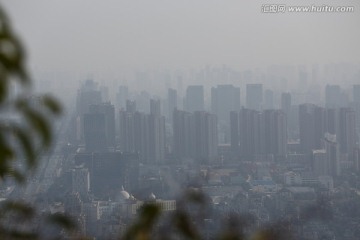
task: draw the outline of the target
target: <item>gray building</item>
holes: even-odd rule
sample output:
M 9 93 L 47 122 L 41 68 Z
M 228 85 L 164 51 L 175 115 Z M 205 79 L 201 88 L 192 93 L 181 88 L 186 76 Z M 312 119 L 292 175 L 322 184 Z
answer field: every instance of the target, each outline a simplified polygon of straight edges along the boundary
M 262 84 L 247 84 L 246 87 L 246 107 L 249 109 L 251 109 L 259 111 L 262 109 L 263 99 L 263 88 Z
M 186 91 L 185 104 L 185 110 L 189 112 L 199 111 L 203 111 L 205 110 L 204 105 L 204 90 L 203 86 L 197 85 L 195 86 L 188 86 Z
M 218 128 L 220 139 L 218 140 L 222 143 L 226 143 L 230 142 L 230 111 L 240 111 L 240 88 L 236 87 L 232 85 L 219 85 L 211 89 L 211 107 L 212 113 L 217 115 L 219 130 Z
M 191 113 L 184 111 L 175 110 L 173 118 L 174 146 L 173 145 L 174 154 L 179 161 L 189 158 L 194 159 L 200 163 L 209 162 L 215 160 L 217 156 L 218 139 L 217 132 L 217 116 L 204 111 L 198 111 Z

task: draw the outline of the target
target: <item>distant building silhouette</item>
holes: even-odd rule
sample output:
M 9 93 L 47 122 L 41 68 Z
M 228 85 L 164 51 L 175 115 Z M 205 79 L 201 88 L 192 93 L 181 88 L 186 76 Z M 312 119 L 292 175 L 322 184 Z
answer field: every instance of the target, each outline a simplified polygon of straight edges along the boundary
M 165 118 L 160 115 L 160 100 L 151 100 L 150 105 L 151 113 L 147 114 L 137 111 L 135 107 L 135 102 L 128 101 L 127 104 L 128 107 L 125 111 L 121 109 L 119 113 L 120 133 L 120 149 L 125 152 L 138 152 L 140 156 L 140 160 L 143 162 L 152 163 L 159 163 L 165 161 Z
M 168 103 L 168 118 L 170 122 L 172 122 L 173 112 L 178 106 L 177 99 L 178 98 L 177 91 L 175 89 L 169 88 L 168 91 L 167 101 Z
M 328 108 L 334 108 L 347 107 L 348 102 L 347 95 L 343 93 L 339 85 L 326 85 L 325 92 L 325 107 Z
M 173 147 L 175 156 L 180 160 L 188 158 L 192 158 L 199 162 L 209 162 L 217 158 L 217 147 L 218 143 L 217 134 L 217 120 L 216 115 L 202 111 L 198 111 L 191 113 L 185 111 L 175 110 L 173 118 L 174 146 Z
M 88 80 L 82 84 L 80 88 L 77 92 L 76 105 L 76 140 L 79 141 L 83 141 L 84 139 L 84 114 L 89 112 L 89 106 L 92 104 L 99 104 L 102 102 L 101 93 L 98 89 L 97 83 L 96 83 L 92 80 Z
M 355 111 L 349 108 L 331 109 L 327 109 L 311 104 L 303 104 L 299 106 L 299 131 L 301 148 L 304 153 L 312 153 L 312 150 L 321 149 L 323 144 L 322 139 L 324 138 L 325 132 L 336 136 L 337 142 L 339 146 L 339 152 L 350 156 L 356 146 L 356 132 Z
M 263 103 L 264 107 L 262 108 L 267 109 L 275 109 L 274 102 L 274 92 L 271 90 L 267 89 L 266 91 L 265 89 L 264 96 L 264 105 Z
M 339 176 L 341 173 L 340 159 L 339 152 L 339 145 L 337 142 L 336 135 L 331 135 L 333 134 L 326 133 L 324 139 L 324 144 L 327 156 L 328 166 L 328 172 L 329 172 L 331 176 Z
M 186 91 L 185 104 L 185 110 L 189 112 L 199 111 L 203 111 L 205 110 L 204 105 L 204 90 L 203 86 L 195 85 L 197 86 L 188 86 Z
M 105 151 L 107 147 L 106 126 L 105 114 L 101 113 L 97 112 L 99 113 L 88 113 L 84 114 L 84 134 L 86 151 L 89 152 L 94 152 Z
M 356 118 L 355 111 L 349 108 L 341 108 L 339 111 L 339 126 L 338 137 L 338 141 L 340 145 L 340 152 L 344 154 L 349 154 L 350 156 L 353 152 L 356 146 Z
M 292 136 L 291 133 L 296 127 L 295 118 L 292 109 L 292 101 L 291 94 L 287 92 L 286 94 L 285 92 L 281 94 L 281 102 L 280 107 L 286 117 L 287 127 L 288 138 Z
M 356 117 L 356 126 L 357 138 L 360 143 L 360 84 L 356 84 L 358 85 L 353 85 L 353 101 L 351 105 L 351 108 L 355 111 Z
M 263 89 L 262 84 L 247 84 L 246 87 L 246 107 L 249 109 L 251 109 L 259 111 L 262 109 L 263 99 Z
M 116 133 L 115 124 L 115 110 L 114 106 L 110 102 L 106 102 L 106 103 L 97 104 L 93 104 L 89 106 L 89 113 L 99 113 L 104 115 L 105 119 L 105 127 L 106 143 L 106 147 L 115 147 L 115 137 Z
M 213 113 L 217 115 L 219 130 L 219 134 L 223 135 L 223 139 L 219 139 L 226 143 L 230 141 L 230 128 L 229 124 L 230 120 L 230 111 L 239 111 L 240 107 L 240 88 L 236 87 L 232 85 L 219 85 L 211 89 L 211 109 Z
M 353 101 L 360 104 L 360 84 L 355 84 L 357 85 L 353 85 Z
M 129 98 L 129 91 L 127 86 L 119 86 L 118 92 L 116 94 L 116 104 L 117 109 L 125 108 L 126 106 L 126 102 Z
M 325 132 L 327 132 L 326 123 L 326 110 L 313 104 L 303 104 L 299 106 L 299 130 L 300 142 L 301 148 L 303 153 L 309 154 L 313 152 L 313 150 L 322 148 L 322 140 L 324 136 Z
M 254 156 L 261 155 L 286 156 L 287 152 L 286 115 L 280 110 L 266 110 L 262 112 L 250 109 L 243 108 L 238 112 L 231 112 L 231 147 L 235 152 L 239 152 L 243 159 L 251 160 L 256 158 Z

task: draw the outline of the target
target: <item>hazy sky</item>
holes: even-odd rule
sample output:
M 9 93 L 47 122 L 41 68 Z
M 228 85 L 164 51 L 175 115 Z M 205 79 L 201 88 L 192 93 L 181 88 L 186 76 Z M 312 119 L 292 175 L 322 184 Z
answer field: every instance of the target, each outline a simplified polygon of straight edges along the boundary
M 281 1 L 227 0 L 30 0 L 0 0 L 0 2 L 12 19 L 18 33 L 23 39 L 27 47 L 31 68 L 42 71 L 88 72 L 99 71 L 115 71 L 126 68 L 150 68 L 157 67 L 166 68 L 199 67 L 208 64 L 218 65 L 225 64 L 239 68 L 249 68 L 274 64 L 309 64 L 316 63 L 349 62 L 360 64 L 360 1 L 282 1 L 289 5 L 320 5 L 327 4 L 333 6 L 355 6 L 355 12 L 348 13 L 261 13 L 261 6 L 265 3 L 281 3 Z

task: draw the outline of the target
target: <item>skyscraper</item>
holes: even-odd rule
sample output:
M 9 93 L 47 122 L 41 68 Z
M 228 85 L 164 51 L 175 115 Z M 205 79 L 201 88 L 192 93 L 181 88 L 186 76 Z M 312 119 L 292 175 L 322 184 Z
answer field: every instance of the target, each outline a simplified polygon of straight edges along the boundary
M 247 84 L 246 87 L 246 107 L 249 109 L 251 109 L 259 111 L 262 109 L 263 97 L 263 93 L 262 84 Z
M 349 108 L 331 109 L 327 109 L 311 104 L 302 104 L 299 108 L 299 126 L 300 142 L 303 153 L 309 153 L 313 150 L 320 149 L 322 148 L 322 142 L 325 132 L 336 136 L 337 142 L 341 154 L 351 154 L 356 145 L 356 134 L 355 111 Z
M 262 112 L 244 108 L 237 112 L 231 112 L 231 146 L 235 153 L 239 151 L 241 157 L 246 160 L 252 160 L 256 156 L 264 155 L 285 156 L 287 153 L 287 149 L 286 118 L 284 113 L 280 110 L 266 110 Z
M 96 83 L 92 80 L 86 80 L 81 86 L 79 90 L 77 91 L 76 106 L 76 122 L 77 120 L 76 129 L 76 140 L 79 141 L 83 141 L 84 139 L 84 114 L 89 112 L 89 106 L 93 104 L 99 104 L 102 102 L 101 93 L 98 89 L 97 83 Z
M 98 152 L 105 151 L 107 147 L 106 126 L 105 114 L 98 112 L 96 113 L 88 113 L 84 114 L 84 135 L 86 151 L 91 152 Z
M 195 86 L 188 86 L 186 91 L 185 106 L 185 110 L 189 112 L 200 111 L 204 111 L 204 90 L 203 86 L 197 85 Z
M 357 85 L 353 85 L 353 101 L 360 104 L 360 84 L 355 84 Z
M 293 120 L 294 118 L 291 110 L 292 110 L 291 94 L 287 92 L 286 94 L 285 92 L 281 94 L 281 103 L 280 105 L 281 109 L 285 115 L 286 117 L 287 127 L 288 137 L 291 137 L 290 132 L 290 131 L 294 129 L 296 124 L 295 124 Z
M 339 150 L 339 146 L 337 142 L 336 135 L 331 135 L 333 134 L 326 133 L 324 139 L 324 144 L 327 156 L 328 166 L 330 175 L 334 176 L 338 176 L 341 174 L 340 163 Z
M 281 109 L 287 116 L 287 120 L 290 114 L 291 108 L 291 94 L 287 92 L 288 93 L 282 93 L 281 96 Z
M 284 113 L 280 110 L 275 110 L 272 109 L 263 111 L 264 137 L 263 135 L 264 141 L 264 154 L 272 154 L 276 156 L 285 156 L 287 153 L 287 130 L 286 117 Z
M 168 91 L 168 95 L 167 99 L 168 105 L 168 118 L 172 124 L 172 122 L 174 109 L 178 107 L 177 104 L 177 91 L 175 89 L 169 88 Z
M 123 152 L 135 152 L 139 153 L 140 159 L 142 162 L 151 163 L 159 163 L 165 161 L 165 118 L 160 115 L 160 100 L 151 100 L 150 103 L 151 114 L 146 114 L 135 110 L 135 103 L 128 101 L 128 107 L 126 111 L 120 110 L 119 114 L 120 128 L 120 147 Z
M 338 140 L 340 147 L 340 151 L 341 153 L 352 154 L 356 146 L 356 132 L 355 111 L 349 108 L 341 108 L 339 111 L 339 123 Z
M 230 125 L 229 127 L 230 119 L 230 111 L 240 111 L 240 88 L 236 87 L 232 85 L 219 85 L 215 88 L 214 86 L 211 90 L 211 107 L 212 113 L 217 115 L 219 130 L 219 134 L 222 136 L 220 140 L 226 143 L 230 142 Z
M 360 84 L 356 84 L 358 85 L 353 85 L 353 96 L 352 109 L 354 109 L 356 116 L 356 125 L 357 139 L 360 139 Z
M 240 154 L 239 137 L 239 113 L 236 111 L 231 111 L 230 116 L 230 136 L 231 150 L 233 154 L 238 155 Z
M 191 113 L 184 111 L 175 110 L 173 118 L 174 145 L 173 147 L 175 156 L 180 160 L 188 158 L 192 158 L 199 162 L 208 162 L 216 159 L 217 155 L 217 122 L 216 115 L 201 111 L 196 111 Z
M 216 115 L 203 111 L 194 111 L 195 131 L 195 150 L 196 154 L 195 156 L 197 161 L 204 163 L 208 163 L 215 159 L 217 155 L 218 139 L 217 123 L 217 119 Z
M 218 85 L 217 87 L 213 87 L 211 90 L 211 107 L 212 113 L 216 114 L 218 118 L 218 122 L 222 124 L 222 123 L 226 123 L 228 126 L 229 120 L 229 116 L 231 111 L 239 111 L 240 109 L 240 88 L 236 87 L 232 85 Z
M 114 106 L 109 102 L 105 102 L 107 103 L 96 104 L 90 105 L 89 108 L 89 113 L 99 113 L 104 114 L 105 119 L 106 143 L 107 147 L 115 147 L 115 135 L 116 131 L 115 126 L 115 113 Z
M 126 106 L 126 102 L 129 98 L 129 91 L 127 86 L 119 86 L 118 92 L 116 94 L 116 105 L 117 109 L 125 108 Z
M 165 159 L 165 117 L 161 116 L 160 111 L 161 108 L 159 100 L 153 100 L 153 98 L 150 102 L 150 114 L 147 119 L 148 123 L 149 141 L 149 150 L 147 158 L 149 162 L 156 163 L 162 163 Z
M 180 160 L 184 158 L 191 158 L 195 156 L 195 128 L 193 118 L 193 114 L 188 112 L 175 109 L 173 113 L 173 152 L 176 158 Z
M 299 127 L 300 143 L 303 153 L 310 154 L 313 150 L 317 149 L 321 149 L 322 145 L 322 140 L 326 131 L 326 113 L 325 109 L 317 106 L 313 104 L 303 104 L 299 106 Z
M 274 92 L 272 90 L 268 89 L 266 91 L 265 89 L 264 96 L 264 107 L 262 108 L 267 109 L 273 109 L 275 108 L 274 103 Z
M 338 85 L 326 85 L 325 92 L 325 104 L 326 108 L 335 108 L 346 107 L 347 103 L 348 100 L 346 95 L 342 92 L 340 86 Z
M 92 80 L 86 80 L 84 84 L 83 83 L 77 93 L 76 105 L 77 113 L 80 116 L 84 115 L 83 114 L 88 112 L 89 108 L 90 105 L 94 104 L 98 104 L 102 102 L 101 93 L 98 89 L 97 83 L 96 83 Z

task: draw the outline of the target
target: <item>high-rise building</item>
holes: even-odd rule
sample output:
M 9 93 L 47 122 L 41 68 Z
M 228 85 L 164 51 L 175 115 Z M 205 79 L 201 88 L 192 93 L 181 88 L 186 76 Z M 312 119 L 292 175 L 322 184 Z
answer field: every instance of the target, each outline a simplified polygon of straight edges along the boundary
M 281 109 L 285 115 L 286 117 L 287 127 L 288 137 L 290 137 L 292 136 L 288 133 L 292 132 L 295 127 L 294 118 L 292 113 L 292 109 L 291 94 L 287 92 L 285 94 L 285 92 L 281 94 Z
M 174 145 L 173 147 L 175 156 L 180 160 L 188 158 L 192 158 L 199 162 L 208 162 L 216 159 L 217 155 L 217 147 L 218 143 L 217 134 L 217 120 L 216 115 L 201 111 L 196 111 L 191 113 L 184 111 L 175 110 L 173 118 Z
M 266 109 L 273 109 L 275 108 L 274 103 L 274 92 L 272 90 L 268 89 L 266 91 L 265 89 L 264 96 L 264 104 L 263 108 Z
M 259 111 L 262 109 L 263 99 L 263 91 L 262 84 L 247 84 L 246 87 L 246 107 L 249 109 L 251 109 Z
M 128 102 L 128 107 L 126 111 L 120 110 L 119 114 L 120 130 L 120 149 L 125 152 L 138 152 L 142 162 L 155 163 L 163 162 L 165 159 L 165 118 L 160 115 L 160 101 L 151 99 L 150 104 L 151 114 L 146 114 L 141 112 L 135 111 L 135 103 Z
M 261 112 L 255 110 L 249 109 L 240 109 L 239 116 L 239 135 L 240 153 L 243 157 L 251 159 L 256 155 L 261 155 L 264 151 L 264 129 L 261 124 L 263 121 Z
M 105 115 L 106 114 L 102 113 L 97 112 L 99 113 L 88 113 L 84 114 L 84 131 L 85 147 L 87 152 L 92 152 L 105 151 L 107 147 L 106 124 Z
M 84 139 L 84 114 L 89 112 L 89 106 L 93 104 L 99 104 L 102 102 L 101 93 L 98 89 L 98 85 L 92 80 L 88 80 L 82 84 L 80 88 L 77 92 L 76 105 L 76 120 L 78 124 L 76 124 L 76 137 L 77 141 L 83 141 Z
M 272 154 L 276 156 L 285 156 L 287 153 L 287 130 L 286 117 L 284 113 L 280 110 L 275 110 L 272 109 L 263 111 L 264 139 L 264 154 Z
M 101 93 L 98 89 L 97 83 L 96 83 L 92 80 L 86 80 L 84 84 L 83 83 L 77 93 L 76 105 L 77 113 L 80 116 L 88 111 L 91 104 L 97 104 L 101 103 L 102 99 L 101 98 Z
M 135 101 L 127 100 L 126 103 L 126 108 L 125 108 L 127 112 L 135 112 L 137 108 L 136 107 L 136 103 Z
M 281 96 L 281 110 L 287 115 L 287 119 L 290 114 L 291 108 L 291 94 L 287 92 L 288 93 L 282 93 Z
M 169 88 L 168 91 L 168 95 L 167 99 L 168 105 L 168 113 L 167 115 L 170 123 L 172 123 L 173 114 L 174 110 L 178 107 L 177 100 L 178 96 L 177 95 L 177 91 L 175 89 Z
M 104 114 L 105 119 L 106 143 L 107 147 L 115 147 L 115 137 L 116 133 L 115 124 L 115 110 L 114 106 L 109 102 L 105 102 L 107 103 L 96 104 L 90 105 L 89 108 L 89 113 L 99 113 Z
M 322 142 L 325 132 L 336 136 L 339 147 L 340 153 L 345 154 L 351 154 L 356 146 L 356 119 L 355 112 L 350 108 L 331 109 L 327 109 L 311 104 L 302 104 L 299 108 L 299 125 L 300 142 L 303 153 L 310 153 L 312 150 L 321 149 L 323 146 Z
M 236 111 L 232 111 L 230 114 L 230 130 L 231 128 L 230 134 L 230 138 L 231 150 L 233 154 L 238 155 L 240 154 L 240 150 L 239 141 L 240 141 L 239 136 L 239 113 Z
M 185 110 L 189 112 L 199 111 L 203 111 L 205 110 L 204 105 L 204 90 L 203 86 L 197 85 L 195 86 L 188 86 L 186 91 L 185 106 Z
M 357 85 L 353 85 L 353 101 L 360 104 L 360 84 L 355 84 Z
M 338 176 L 341 174 L 340 161 L 339 150 L 339 146 L 336 139 L 336 135 L 331 135 L 333 134 L 326 133 L 324 139 L 324 146 L 326 151 L 328 164 L 329 172 L 331 176 Z
M 339 123 L 338 140 L 340 147 L 340 152 L 343 153 L 348 154 L 352 154 L 356 146 L 356 120 L 355 111 L 349 108 L 341 108 L 339 111 Z
M 325 104 L 326 108 L 334 108 L 347 107 L 347 101 L 348 103 L 347 95 L 344 93 L 342 91 L 339 85 L 326 85 L 325 92 Z
M 248 160 L 252 160 L 256 156 L 266 155 L 281 156 L 285 156 L 287 153 L 287 149 L 286 118 L 284 113 L 280 110 L 266 110 L 262 112 L 250 109 L 242 108 L 239 113 L 233 112 L 231 114 L 231 146 L 234 152 L 239 152 L 243 159 Z
M 299 106 L 299 127 L 300 143 L 303 153 L 310 154 L 314 150 L 322 148 L 322 140 L 326 131 L 326 113 L 325 109 L 317 106 L 313 104 L 303 104 Z
M 156 99 L 150 99 L 150 114 L 157 116 L 160 116 L 161 114 L 161 107 L 160 100 Z
M 218 137 L 217 132 L 218 134 L 217 127 L 217 119 L 216 115 L 203 111 L 194 111 L 195 131 L 195 145 L 196 159 L 203 163 L 207 163 L 213 160 L 217 157 Z
M 116 94 L 116 105 L 117 109 L 121 109 L 126 107 L 126 102 L 129 98 L 129 93 L 128 86 L 119 86 L 118 92 Z
M 360 84 L 358 84 L 353 86 L 353 97 L 352 108 L 355 112 L 356 116 L 356 125 L 357 139 L 360 139 Z
M 219 124 L 224 124 L 228 125 L 229 121 L 230 112 L 233 111 L 239 111 L 240 109 L 240 88 L 236 87 L 232 85 L 218 85 L 217 87 L 213 87 L 211 90 L 211 107 L 212 113 L 217 115 Z
M 219 132 L 220 142 L 227 143 L 230 141 L 230 125 L 229 127 L 230 119 L 230 111 L 239 111 L 240 107 L 240 88 L 236 87 L 232 85 L 219 85 L 215 88 L 214 86 L 211 90 L 211 107 L 212 113 L 217 115 L 219 129 L 218 130 Z
M 180 160 L 186 158 L 191 158 L 195 156 L 195 128 L 193 118 L 193 113 L 185 112 L 187 111 L 182 111 L 175 109 L 173 113 L 173 147 L 172 145 L 174 156 Z
M 161 116 L 160 111 L 160 100 L 150 100 L 150 114 L 147 119 L 148 123 L 149 141 L 149 152 L 147 158 L 149 162 L 155 163 L 159 163 L 165 161 L 165 117 Z

